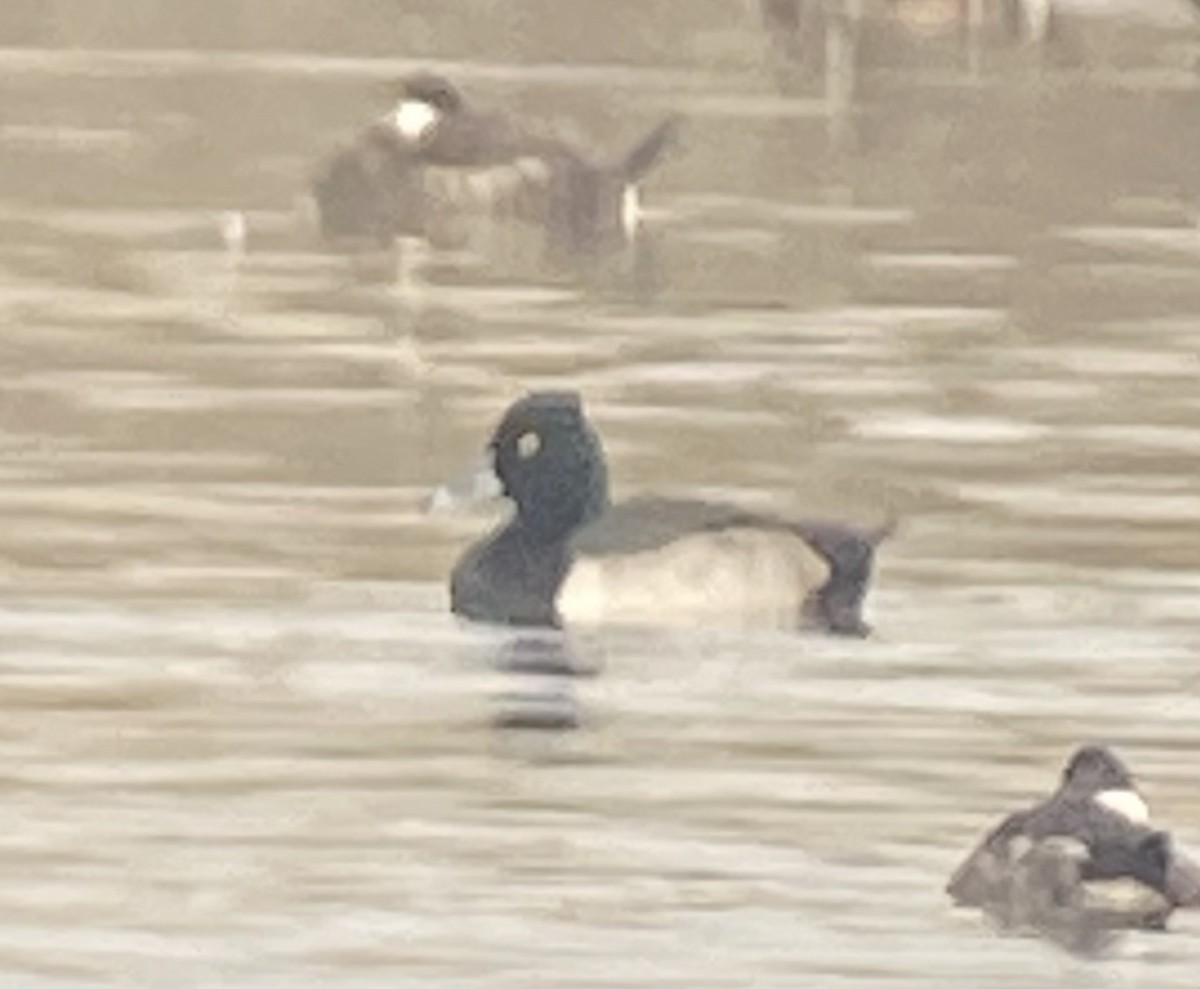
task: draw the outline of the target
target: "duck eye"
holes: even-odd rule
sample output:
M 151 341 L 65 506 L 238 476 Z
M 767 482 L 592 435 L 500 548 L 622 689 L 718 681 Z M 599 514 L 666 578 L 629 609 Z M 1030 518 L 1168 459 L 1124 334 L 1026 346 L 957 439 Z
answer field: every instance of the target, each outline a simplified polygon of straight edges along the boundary
M 541 448 L 541 440 L 539 434 L 532 431 L 528 431 L 517 437 L 516 446 L 518 457 L 523 460 L 527 460 L 537 455 Z

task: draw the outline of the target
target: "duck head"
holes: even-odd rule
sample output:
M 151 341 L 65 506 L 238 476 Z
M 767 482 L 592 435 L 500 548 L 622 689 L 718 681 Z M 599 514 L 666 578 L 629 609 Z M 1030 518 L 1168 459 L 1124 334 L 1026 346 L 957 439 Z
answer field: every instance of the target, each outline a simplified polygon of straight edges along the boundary
M 1111 750 L 1104 746 L 1093 745 L 1080 748 L 1072 756 L 1063 771 L 1060 793 L 1065 798 L 1077 800 L 1091 800 L 1136 823 L 1143 824 L 1149 820 L 1149 811 L 1143 799 L 1137 791 L 1132 775 L 1124 764 Z
M 518 523 L 539 542 L 558 541 L 604 512 L 609 500 L 607 463 L 600 438 L 588 422 L 579 393 L 563 391 L 543 391 L 526 394 L 506 410 L 487 443 L 485 456 L 457 479 L 441 486 L 430 499 L 430 510 L 439 510 L 504 496 L 515 503 Z
M 489 441 L 488 451 L 503 494 L 515 502 L 520 522 L 546 537 L 559 537 L 600 515 L 608 505 L 607 465 L 600 439 L 587 421 L 579 394 L 572 392 L 547 391 L 530 393 L 509 407 Z
M 408 143 L 415 144 L 426 140 L 444 118 L 462 111 L 465 103 L 462 94 L 448 79 L 431 72 L 418 72 L 401 79 L 397 101 L 387 119 L 399 137 Z

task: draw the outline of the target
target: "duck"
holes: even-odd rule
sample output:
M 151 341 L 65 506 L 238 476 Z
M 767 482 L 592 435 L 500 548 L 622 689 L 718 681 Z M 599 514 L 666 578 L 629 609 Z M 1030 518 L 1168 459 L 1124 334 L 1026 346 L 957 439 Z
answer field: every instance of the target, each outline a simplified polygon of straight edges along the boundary
M 1056 835 L 1023 845 L 1011 862 L 1011 875 L 1000 911 L 992 915 L 1006 931 L 1034 931 L 1073 954 L 1094 957 L 1115 944 L 1123 930 L 1131 928 L 1163 930 L 1173 906 L 1158 889 L 1169 863 L 1170 848 L 1159 832 L 1141 839 L 1128 832 L 1121 853 L 1129 865 L 1130 877 L 1097 882 L 1090 878 L 1092 849 L 1080 838 Z
M 424 146 L 443 121 L 455 117 L 463 108 L 462 94 L 448 80 L 432 74 L 418 73 L 402 81 L 395 104 L 386 114 L 368 124 L 320 164 L 310 186 L 312 209 L 320 235 L 326 242 L 344 244 L 358 243 L 379 248 L 391 247 L 397 237 L 418 235 L 424 228 L 426 215 L 420 168 Z
M 1090 953 L 1109 943 L 1115 932 L 1124 929 L 1163 929 L 1175 908 L 1200 905 L 1200 867 L 1175 846 L 1170 833 L 1151 826 L 1149 809 L 1125 763 L 1106 745 L 1086 745 L 1074 751 L 1066 763 L 1056 792 L 1031 807 L 1008 815 L 982 839 L 951 876 L 945 889 L 956 906 L 978 907 L 1004 930 L 1032 930 L 1075 952 Z
M 424 235 L 433 211 L 482 212 L 535 226 L 544 233 L 548 255 L 561 261 L 601 255 L 633 245 L 642 227 L 641 184 L 677 137 L 681 120 L 674 114 L 659 121 L 623 153 L 611 158 L 592 156 L 572 143 L 499 111 L 478 107 L 449 79 L 433 72 L 416 72 L 400 80 L 394 104 L 320 164 L 311 184 L 311 200 L 320 233 L 329 242 L 359 241 L 385 246 L 398 237 Z
M 491 533 L 466 549 L 453 568 L 449 582 L 451 611 L 465 620 L 512 626 L 558 627 L 586 623 L 654 626 L 682 621 L 821 630 L 838 635 L 864 637 L 872 631 L 863 618 L 863 606 L 872 574 L 876 546 L 894 530 L 894 520 L 871 532 L 835 521 L 792 519 L 708 500 L 641 496 L 613 504 L 610 496 L 608 467 L 601 439 L 589 421 L 579 392 L 534 390 L 510 404 L 488 440 L 483 460 L 460 481 L 438 488 L 429 504 L 435 510 L 497 494 L 511 500 L 516 511 Z

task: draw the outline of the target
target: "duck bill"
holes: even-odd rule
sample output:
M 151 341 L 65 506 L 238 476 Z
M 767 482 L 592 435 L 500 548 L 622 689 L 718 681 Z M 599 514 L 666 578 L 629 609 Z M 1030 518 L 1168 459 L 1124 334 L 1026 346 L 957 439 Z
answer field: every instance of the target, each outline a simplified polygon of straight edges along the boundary
M 503 493 L 502 485 L 495 472 L 491 454 L 485 454 L 471 464 L 464 470 L 435 489 L 427 501 L 427 511 L 432 514 L 453 511 L 498 499 Z

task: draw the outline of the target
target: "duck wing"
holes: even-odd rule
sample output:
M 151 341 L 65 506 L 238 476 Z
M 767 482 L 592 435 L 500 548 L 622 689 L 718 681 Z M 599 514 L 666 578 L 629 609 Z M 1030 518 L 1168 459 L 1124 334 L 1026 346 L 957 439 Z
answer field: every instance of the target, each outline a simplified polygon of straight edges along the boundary
M 470 112 L 446 120 L 422 147 L 421 158 L 429 168 L 454 172 L 446 187 L 469 191 L 448 196 L 467 207 L 482 206 L 490 211 L 543 229 L 549 251 L 557 259 L 593 256 L 622 247 L 631 241 L 641 220 L 635 185 L 658 163 L 678 130 L 678 118 L 670 117 L 657 124 L 614 162 L 603 161 L 575 141 L 518 122 L 505 114 Z
M 1010 814 L 985 836 L 954 871 L 946 886 L 946 891 L 958 906 L 985 907 L 1006 898 L 1011 878 L 1012 862 L 1011 846 L 1015 838 L 1023 833 L 1029 812 L 1024 811 Z
M 783 523 L 771 524 L 769 516 L 746 511 L 735 506 L 701 500 L 654 497 L 637 497 L 613 505 L 601 516 L 581 529 L 572 541 L 572 547 L 578 553 L 597 556 L 638 553 L 662 548 L 686 536 L 736 527 L 755 526 L 774 528 Z
M 420 154 L 422 161 L 432 167 L 476 169 L 505 165 L 527 156 L 536 157 L 545 153 L 548 142 L 531 131 L 519 125 L 510 115 L 497 111 L 487 111 L 471 109 L 445 118 L 422 144 Z

